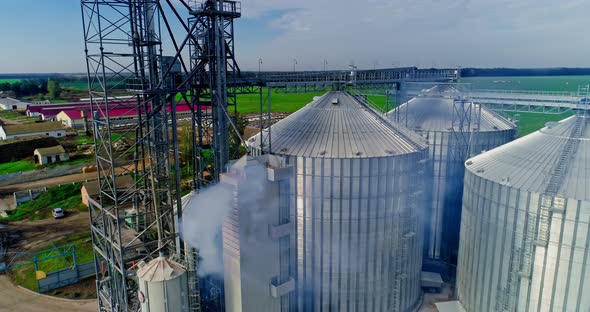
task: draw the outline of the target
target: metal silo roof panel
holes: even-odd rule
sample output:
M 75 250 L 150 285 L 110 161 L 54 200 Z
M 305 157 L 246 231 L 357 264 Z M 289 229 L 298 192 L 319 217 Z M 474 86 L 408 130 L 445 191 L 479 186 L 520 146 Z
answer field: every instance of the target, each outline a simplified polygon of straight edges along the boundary
M 549 127 L 546 127 L 534 133 L 497 148 L 474 157 L 467 161 L 467 169 L 481 177 L 532 192 L 544 193 L 553 169 L 558 160 L 574 126 L 576 117 L 571 117 Z M 586 126 L 581 138 L 577 139 L 579 144 L 575 152 L 567 162 L 568 168 L 558 192 L 561 196 L 585 200 L 590 200 L 590 190 L 588 178 L 590 174 L 590 127 Z
M 315 100 L 271 127 L 272 150 L 274 153 L 297 156 L 328 158 L 353 158 L 384 157 L 415 152 L 425 149 L 426 145 L 422 138 L 379 115 L 345 92 L 331 92 Z M 249 145 L 255 148 L 260 146 L 260 133 L 248 141 Z M 333 99 L 338 99 L 338 104 L 333 104 Z

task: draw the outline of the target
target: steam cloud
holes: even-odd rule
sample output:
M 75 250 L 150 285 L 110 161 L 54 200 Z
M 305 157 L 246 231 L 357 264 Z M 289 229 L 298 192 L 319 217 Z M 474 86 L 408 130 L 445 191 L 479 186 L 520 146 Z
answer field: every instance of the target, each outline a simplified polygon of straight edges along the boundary
M 202 190 L 199 194 L 194 195 L 189 204 L 184 208 L 182 230 L 183 239 L 199 250 L 200 261 L 199 266 L 199 274 L 203 276 L 211 274 L 223 275 L 223 253 L 222 234 L 221 230 L 224 222 L 234 207 L 234 191 L 233 186 L 221 183 Z M 254 166 L 250 164 L 246 167 L 235 165 L 230 169 L 231 175 L 239 178 L 239 200 L 241 209 L 247 209 L 247 214 L 241 213 L 240 226 L 243 230 L 239 240 L 246 241 L 257 240 L 252 230 L 264 213 L 260 207 L 263 200 L 268 200 L 264 195 L 266 179 L 266 168 L 257 161 Z M 246 159 L 242 159 L 237 162 L 242 165 Z

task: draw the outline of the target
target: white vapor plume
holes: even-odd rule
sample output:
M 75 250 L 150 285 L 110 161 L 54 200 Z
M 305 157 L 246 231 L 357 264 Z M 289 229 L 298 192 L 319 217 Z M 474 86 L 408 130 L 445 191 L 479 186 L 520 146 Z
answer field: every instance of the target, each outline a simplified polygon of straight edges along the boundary
M 222 234 L 221 230 L 224 222 L 234 207 L 236 197 L 234 196 L 235 186 L 222 183 L 207 188 L 199 193 L 194 195 L 189 204 L 184 207 L 182 229 L 183 239 L 192 246 L 198 249 L 200 258 L 199 267 L 199 275 L 205 275 L 214 274 L 223 275 L 223 253 Z M 243 242 L 254 243 L 258 240 L 256 226 L 266 213 L 264 207 L 264 201 L 269 199 L 265 197 L 266 167 L 257 161 L 246 162 L 246 156 L 240 160 L 238 160 L 227 175 L 238 181 L 239 193 L 239 208 L 244 210 L 240 214 L 240 238 Z
M 222 184 L 218 184 L 203 190 L 199 194 L 194 194 L 188 205 L 184 207 L 183 216 L 182 233 L 183 239 L 195 248 L 199 249 L 199 255 L 202 260 L 199 265 L 199 270 L 201 275 L 214 274 L 223 274 L 223 268 L 221 248 L 221 227 L 226 216 L 231 210 L 233 201 L 232 190 L 227 186 Z

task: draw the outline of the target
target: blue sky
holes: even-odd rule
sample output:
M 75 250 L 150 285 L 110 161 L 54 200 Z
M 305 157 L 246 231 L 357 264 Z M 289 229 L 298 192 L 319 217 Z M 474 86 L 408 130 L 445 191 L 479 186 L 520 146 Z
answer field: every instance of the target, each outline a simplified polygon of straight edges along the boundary
M 586 0 L 366 0 L 243 0 L 242 5 L 243 17 L 236 23 L 236 44 L 238 61 L 243 69 L 257 69 L 259 57 L 263 59 L 263 70 L 288 70 L 293 68 L 293 59 L 297 59 L 297 69 L 321 69 L 324 59 L 328 60 L 328 68 L 343 68 L 352 62 L 362 68 L 416 65 L 423 67 L 437 66 L 526 67 L 581 66 L 590 68 L 590 40 L 586 34 L 589 23 L 587 16 L 590 6 Z M 85 72 L 80 6 L 79 0 L 0 0 L 0 73 L 47 72 Z

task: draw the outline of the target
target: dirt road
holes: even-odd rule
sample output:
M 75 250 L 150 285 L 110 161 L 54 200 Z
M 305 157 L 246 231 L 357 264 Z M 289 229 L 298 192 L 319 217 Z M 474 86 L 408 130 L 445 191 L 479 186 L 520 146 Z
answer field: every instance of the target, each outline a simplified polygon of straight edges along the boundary
M 68 175 L 35 181 L 5 186 L 0 186 L 0 194 L 10 194 L 17 191 L 26 190 L 47 186 L 47 187 L 56 185 L 76 182 L 80 182 L 88 180 L 93 180 L 97 179 L 97 172 L 93 172 L 89 173 L 81 173 Z M 132 167 L 128 166 L 122 166 L 116 168 L 116 173 L 119 174 L 129 173 Z
M 86 312 L 97 311 L 97 304 L 95 300 L 86 300 L 79 302 L 75 302 L 70 300 L 56 299 L 25 290 L 14 285 L 6 275 L 0 275 L 0 312 L 12 312 L 16 311 L 39 312 L 52 312 L 75 311 Z
M 11 251 L 24 251 L 29 252 L 42 249 L 51 242 L 62 240 L 74 234 L 85 232 L 90 230 L 88 213 L 76 213 L 78 214 L 69 215 L 62 219 L 56 220 L 52 218 L 35 221 L 22 221 L 10 223 L 10 230 L 19 233 L 20 239 L 9 247 Z

